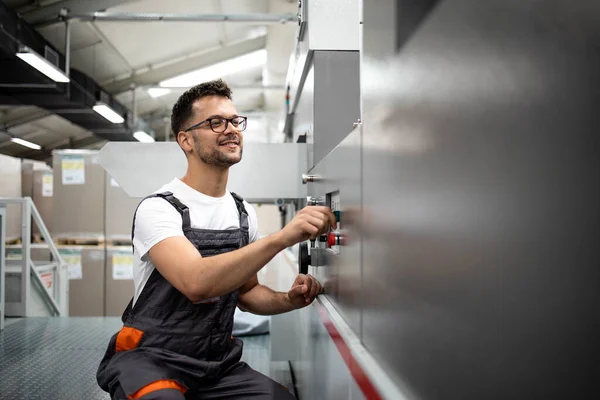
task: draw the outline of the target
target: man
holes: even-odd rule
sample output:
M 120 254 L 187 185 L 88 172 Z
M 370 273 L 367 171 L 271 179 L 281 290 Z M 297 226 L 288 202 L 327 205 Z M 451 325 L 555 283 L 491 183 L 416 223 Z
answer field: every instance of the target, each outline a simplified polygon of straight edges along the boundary
M 134 268 L 135 295 L 122 316 L 124 327 L 113 336 L 98 370 L 98 384 L 115 399 L 287 399 L 293 397 L 283 387 L 239 361 L 242 353 L 242 342 L 231 335 L 235 307 L 257 314 L 270 315 L 287 312 L 309 305 L 321 291 L 321 284 L 311 275 L 299 275 L 287 293 L 277 293 L 258 283 L 257 272 L 279 252 L 299 242 L 317 237 L 335 225 L 335 217 L 327 207 L 306 207 L 281 231 L 262 239 L 258 239 L 256 215 L 251 206 L 236 195 L 226 191 L 229 167 L 241 161 L 246 118 L 238 115 L 231 99 L 231 91 L 225 82 L 219 80 L 201 84 L 185 92 L 173 107 L 171 121 L 172 129 L 187 158 L 188 164 L 186 175 L 169 183 L 140 203 L 133 222 Z

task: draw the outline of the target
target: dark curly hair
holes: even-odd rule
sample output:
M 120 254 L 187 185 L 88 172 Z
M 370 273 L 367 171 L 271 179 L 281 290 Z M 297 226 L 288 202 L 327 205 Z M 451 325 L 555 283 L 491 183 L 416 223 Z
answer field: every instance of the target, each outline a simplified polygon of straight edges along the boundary
M 220 96 L 232 100 L 232 91 L 226 82 L 221 79 L 205 82 L 192 87 L 181 95 L 173 107 L 171 118 L 171 128 L 175 137 L 183 128 L 183 124 L 192 117 L 193 113 L 192 106 L 195 101 L 206 96 Z

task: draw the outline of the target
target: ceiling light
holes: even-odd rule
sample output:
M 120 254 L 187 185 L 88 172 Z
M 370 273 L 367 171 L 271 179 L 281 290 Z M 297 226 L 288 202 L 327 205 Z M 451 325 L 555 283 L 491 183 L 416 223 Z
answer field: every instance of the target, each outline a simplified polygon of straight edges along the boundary
M 124 122 L 124 118 L 109 107 L 105 104 L 101 103 L 97 103 L 93 108 L 93 110 L 102 116 L 109 121 L 116 124 L 122 123 Z
M 69 77 L 62 71 L 52 64 L 47 60 L 30 49 L 26 47 L 22 47 L 15 55 L 48 77 L 56 82 L 65 83 L 70 81 Z
M 267 60 L 267 53 L 266 49 L 262 49 L 250 53 L 221 62 L 165 80 L 158 84 L 162 87 L 191 87 L 200 83 L 216 79 L 229 75 L 260 66 L 265 65 Z
M 149 88 L 148 90 L 148 94 L 153 98 L 157 98 L 171 93 L 171 90 L 167 88 Z
M 41 150 L 41 146 L 37 144 L 18 138 L 11 138 L 12 143 L 13 142 L 32 149 L 37 150 Z
M 133 134 L 133 135 L 137 140 L 143 143 L 151 143 L 155 141 L 153 137 L 142 131 L 138 131 Z

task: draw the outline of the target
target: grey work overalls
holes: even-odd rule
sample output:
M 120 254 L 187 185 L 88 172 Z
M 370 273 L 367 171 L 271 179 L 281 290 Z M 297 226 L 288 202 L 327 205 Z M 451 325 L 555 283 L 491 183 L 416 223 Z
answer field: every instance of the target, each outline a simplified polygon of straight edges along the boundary
M 242 340 L 232 337 L 233 317 L 238 299 L 239 290 L 199 303 L 193 303 L 173 286 L 155 269 L 149 278 L 134 306 L 131 300 L 122 317 L 124 327 L 111 338 L 106 352 L 97 372 L 97 380 L 101 388 L 110 393 L 112 398 L 173 399 L 185 399 L 224 398 L 255 398 L 291 398 L 290 394 L 273 381 L 239 362 L 242 354 Z M 249 243 L 248 215 L 240 197 L 232 193 L 239 213 L 240 228 L 233 230 L 216 230 L 196 229 L 191 227 L 189 209 L 169 192 L 148 196 L 164 198 L 181 214 L 184 234 L 195 246 L 204 258 L 235 250 Z M 252 391 L 246 396 L 243 391 Z

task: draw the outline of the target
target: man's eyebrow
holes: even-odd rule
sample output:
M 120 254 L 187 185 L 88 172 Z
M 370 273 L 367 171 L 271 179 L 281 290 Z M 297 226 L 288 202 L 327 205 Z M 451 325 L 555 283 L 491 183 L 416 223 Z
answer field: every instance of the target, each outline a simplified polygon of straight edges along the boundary
M 213 115 L 211 115 L 206 118 L 206 119 L 215 118 L 226 118 L 225 116 L 217 114 Z M 240 116 L 238 114 L 234 114 L 229 118 L 235 118 Z

